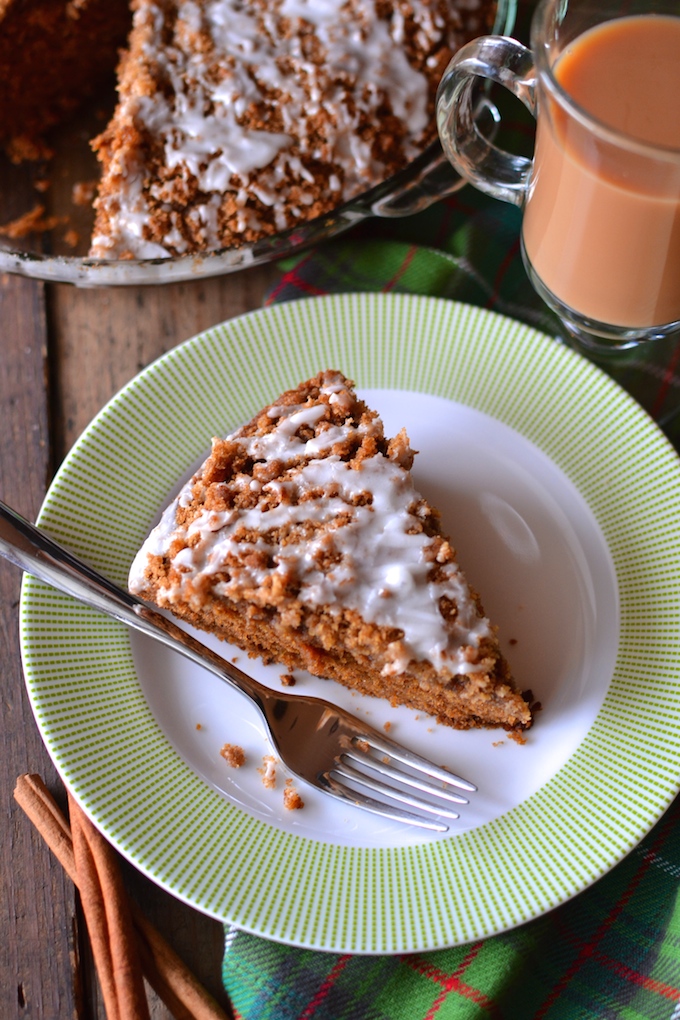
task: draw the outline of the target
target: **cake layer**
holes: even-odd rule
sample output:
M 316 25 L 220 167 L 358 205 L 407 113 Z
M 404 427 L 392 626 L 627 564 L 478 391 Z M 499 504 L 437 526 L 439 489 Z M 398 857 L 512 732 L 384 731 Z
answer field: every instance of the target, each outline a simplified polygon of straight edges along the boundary
M 516 689 L 493 628 L 456 561 L 454 549 L 442 530 L 439 515 L 415 489 L 410 470 L 414 456 L 405 431 L 387 440 L 379 416 L 358 399 L 351 383 L 338 371 L 327 371 L 286 393 L 227 439 L 214 439 L 210 456 L 165 512 L 135 558 L 129 577 L 130 589 L 193 624 L 247 650 L 249 654 L 338 681 L 348 687 L 432 714 L 441 722 L 460 728 L 489 725 L 521 730 L 531 725 L 531 710 Z

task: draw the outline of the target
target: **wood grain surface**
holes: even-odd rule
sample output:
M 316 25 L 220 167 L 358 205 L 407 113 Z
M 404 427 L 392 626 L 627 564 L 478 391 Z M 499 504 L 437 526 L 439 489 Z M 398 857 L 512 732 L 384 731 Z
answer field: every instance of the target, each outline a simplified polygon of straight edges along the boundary
M 0 498 L 30 519 L 34 520 L 52 475 L 72 445 L 101 407 L 141 369 L 169 349 L 207 327 L 261 305 L 264 294 L 280 273 L 271 265 L 223 277 L 155 287 L 80 289 L 63 284 L 45 284 L 9 274 L 0 279 L 0 398 L 2 438 L 0 442 Z M 2 900 L 5 905 L 0 932 L 0 1014 L 4 1020 L 100 1020 L 104 1014 L 79 906 L 71 884 L 11 797 L 18 774 L 39 773 L 63 808 L 65 793 L 40 737 L 26 695 L 20 658 L 18 630 L 19 571 L 0 559 L 0 625 L 2 708 L 0 756 L 2 807 L 0 829 Z M 132 896 L 196 976 L 223 1006 L 228 1006 L 221 985 L 222 926 L 186 906 L 150 882 L 128 864 L 123 864 L 125 882 Z M 171 1015 L 149 989 L 152 1020 L 165 1020 Z M 0 223 L 8 220 L 15 207 L 0 196 Z

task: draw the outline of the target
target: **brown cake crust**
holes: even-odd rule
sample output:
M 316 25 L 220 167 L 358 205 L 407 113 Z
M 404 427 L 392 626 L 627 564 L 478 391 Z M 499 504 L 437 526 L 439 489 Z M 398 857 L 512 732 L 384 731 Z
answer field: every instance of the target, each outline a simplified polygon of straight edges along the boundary
M 287 392 L 230 437 L 214 440 L 211 454 L 139 553 L 131 572 L 130 588 L 190 623 L 246 650 L 247 654 L 337 681 L 352 689 L 427 712 L 442 723 L 461 729 L 479 726 L 501 726 L 511 731 L 529 728 L 532 713 L 515 686 L 494 630 L 485 618 L 479 598 L 464 580 L 437 513 L 409 484 L 412 455 L 405 432 L 387 440 L 378 415 L 357 398 L 351 383 L 336 371 L 328 371 Z M 405 542 L 418 547 L 401 587 L 419 572 L 423 583 L 414 603 L 419 609 L 432 589 L 433 609 L 449 645 L 438 659 L 418 652 L 418 631 L 411 635 L 403 625 L 407 616 L 382 612 L 409 599 L 387 581 L 393 568 L 388 556 L 383 568 L 377 617 L 373 597 L 357 596 L 361 568 L 355 561 L 367 547 L 347 544 L 347 537 L 360 521 L 379 530 L 380 502 L 393 485 L 407 493 L 395 511 Z M 313 593 L 330 578 L 336 586 L 326 600 Z M 203 549 L 222 540 L 218 554 Z M 389 489 L 382 489 L 385 471 L 389 477 Z M 313 561 L 306 574 L 301 560 Z M 348 585 L 356 595 L 346 598 Z

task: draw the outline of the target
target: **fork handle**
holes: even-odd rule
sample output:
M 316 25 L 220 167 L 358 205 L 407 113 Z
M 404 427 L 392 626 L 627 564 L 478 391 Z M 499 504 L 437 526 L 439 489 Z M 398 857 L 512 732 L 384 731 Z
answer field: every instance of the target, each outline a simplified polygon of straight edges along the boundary
M 264 702 L 271 699 L 271 691 L 196 639 L 144 601 L 120 587 L 75 556 L 0 500 L 0 555 L 33 576 L 85 604 L 157 640 L 231 684 L 252 700 L 264 711 Z

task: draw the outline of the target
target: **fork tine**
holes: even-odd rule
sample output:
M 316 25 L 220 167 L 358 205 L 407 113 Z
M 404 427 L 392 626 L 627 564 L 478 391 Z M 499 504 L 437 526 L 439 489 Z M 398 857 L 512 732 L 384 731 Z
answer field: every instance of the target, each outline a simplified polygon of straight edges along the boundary
M 319 781 L 326 792 L 353 806 L 358 807 L 385 818 L 429 830 L 443 833 L 448 831 L 449 827 L 445 822 L 426 818 L 373 799 L 345 786 L 329 773 L 319 777 Z
M 407 792 L 403 792 L 397 787 L 392 787 L 381 781 L 356 769 L 343 760 L 335 764 L 330 771 L 331 775 L 341 777 L 368 789 L 382 797 L 395 801 L 417 811 L 453 819 L 459 818 L 459 814 L 451 808 L 425 800 Z
M 367 752 L 365 765 L 383 778 L 387 776 L 431 796 L 436 795 L 452 803 L 462 802 L 451 791 L 451 786 L 474 793 L 476 786 L 383 737 L 375 729 L 363 730 L 356 717 L 320 699 L 274 692 L 225 659 L 147 603 L 113 583 L 73 555 L 0 501 L 0 555 L 45 583 L 161 643 L 207 669 L 251 699 L 263 716 L 276 751 L 294 774 L 329 793 L 381 815 L 437 831 L 448 831 L 444 820 L 430 821 L 345 787 L 330 775 L 336 768 L 353 769 L 337 759 L 353 750 Z M 375 791 L 384 797 L 416 809 L 455 818 L 459 817 L 455 812 L 398 792 L 398 788 L 357 772 L 349 781 Z M 389 773 L 382 770 L 380 762 L 386 756 L 417 774 L 406 781 L 388 761 Z M 429 787 L 417 776 L 426 776 L 442 785 L 438 791 Z M 304 734 L 314 735 L 315 740 L 304 740 Z
M 387 755 L 416 771 L 424 773 L 434 779 L 449 786 L 453 786 L 468 792 L 476 792 L 477 788 L 474 784 L 442 767 L 437 765 L 376 733 L 371 733 L 370 735 L 353 737 L 352 744 L 362 750 L 364 745 L 371 749 Z
M 392 766 L 386 761 L 365 754 L 355 755 L 350 752 L 345 752 L 342 757 L 343 762 L 355 762 L 363 767 L 372 769 L 382 776 L 396 781 L 400 784 L 408 786 L 414 789 L 449 802 L 463 805 L 469 803 L 468 799 L 457 793 L 449 792 L 437 778 L 437 784 L 420 779 Z

